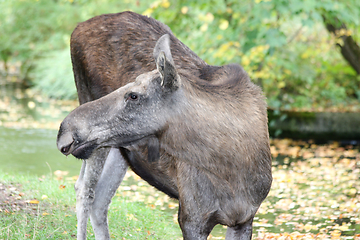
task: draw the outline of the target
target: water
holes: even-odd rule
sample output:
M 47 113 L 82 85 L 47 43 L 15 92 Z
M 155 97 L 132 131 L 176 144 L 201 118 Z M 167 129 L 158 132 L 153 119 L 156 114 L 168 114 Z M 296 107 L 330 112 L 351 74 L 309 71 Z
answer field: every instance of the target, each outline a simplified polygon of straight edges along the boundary
M 21 84 L 16 81 L 2 82 L 0 78 L 0 169 L 5 172 L 12 173 L 20 173 L 36 175 L 41 175 L 52 174 L 55 170 L 69 171 L 68 176 L 78 175 L 80 170 L 81 162 L 70 155 L 68 159 L 57 150 L 56 143 L 57 130 L 61 120 L 78 104 L 74 101 L 70 102 L 61 102 L 48 99 L 29 89 L 22 89 Z
M 66 157 L 59 152 L 56 146 L 56 140 L 57 132 L 56 130 L 36 129 L 17 129 L 0 127 L 0 162 L 1 170 L 5 172 L 14 173 L 34 174 L 39 176 L 43 175 L 50 174 L 57 170 L 65 171 L 69 171 L 69 176 L 74 176 L 79 174 L 81 165 L 81 161 L 71 156 Z

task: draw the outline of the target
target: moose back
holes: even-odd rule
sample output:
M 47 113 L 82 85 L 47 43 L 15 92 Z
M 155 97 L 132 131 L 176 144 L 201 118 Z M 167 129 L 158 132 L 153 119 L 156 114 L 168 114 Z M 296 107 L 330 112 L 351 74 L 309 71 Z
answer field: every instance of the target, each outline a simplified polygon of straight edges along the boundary
M 107 238 L 108 230 L 106 219 L 96 219 L 93 213 L 107 207 L 107 205 L 96 204 L 97 198 L 105 198 L 97 195 L 97 185 L 108 187 L 102 177 L 115 182 L 111 187 L 115 187 L 121 182 L 125 167 L 116 174 L 104 174 L 108 163 L 110 169 L 121 162 L 129 165 L 133 171 L 153 186 L 179 201 L 179 223 L 185 239 L 206 239 L 215 225 L 220 224 L 228 226 L 226 239 L 250 239 L 252 234 L 252 223 L 255 213 L 270 190 L 272 179 L 266 105 L 261 89 L 252 83 L 244 70 L 238 65 L 212 66 L 207 64 L 173 35 L 167 26 L 153 19 L 130 12 L 99 16 L 80 24 L 72 34 L 71 51 L 76 84 L 81 105 L 69 114 L 62 123 L 58 135 L 57 144 L 60 151 L 65 155 L 72 154 L 79 159 L 87 159 L 84 164 L 77 185 L 77 208 L 89 213 L 84 219 L 91 215 L 97 239 Z M 109 203 L 114 191 L 109 191 L 107 198 Z M 78 231 L 82 231 L 82 224 L 78 224 Z M 83 238 L 84 233 L 78 234 L 78 238 Z M 92 200 L 85 201 L 88 194 Z M 111 147 L 115 153 L 108 151 Z M 78 214 L 78 222 L 82 216 Z

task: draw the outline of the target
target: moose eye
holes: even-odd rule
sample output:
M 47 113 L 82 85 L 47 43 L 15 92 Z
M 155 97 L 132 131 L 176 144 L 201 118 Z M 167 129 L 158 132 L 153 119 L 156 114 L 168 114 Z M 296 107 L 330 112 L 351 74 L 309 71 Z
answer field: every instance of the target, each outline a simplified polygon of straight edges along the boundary
M 128 96 L 128 100 L 137 100 L 138 98 L 138 94 L 134 93 L 130 93 Z

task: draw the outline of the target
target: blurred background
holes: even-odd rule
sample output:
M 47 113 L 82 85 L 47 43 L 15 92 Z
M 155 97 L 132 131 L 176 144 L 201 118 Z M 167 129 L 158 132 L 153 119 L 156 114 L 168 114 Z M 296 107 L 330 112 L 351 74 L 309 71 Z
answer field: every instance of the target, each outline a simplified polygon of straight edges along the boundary
M 2 171 L 40 175 L 60 170 L 64 175 L 73 176 L 78 174 L 81 162 L 71 157 L 65 159 L 56 148 L 56 134 L 61 120 L 78 105 L 71 63 L 69 46 L 71 33 L 78 23 L 100 14 L 113 13 L 129 10 L 152 17 L 168 25 L 176 36 L 210 65 L 220 65 L 235 63 L 240 64 L 249 74 L 253 82 L 261 86 L 267 99 L 275 181 L 269 197 L 256 220 L 256 229 L 277 233 L 288 231 L 313 232 L 305 239 L 313 239 L 320 233 L 332 240 L 345 235 L 349 239 L 360 239 L 360 220 L 358 216 L 360 209 L 360 157 L 359 153 L 360 127 L 360 0 L 180 0 L 176 1 L 164 0 L 0 0 L 0 167 Z M 224 230 L 218 228 L 219 239 L 224 238 Z M 137 179 L 128 185 L 135 186 L 141 180 Z M 123 190 L 129 190 L 125 182 Z M 316 210 L 315 216 L 309 213 Z
M 69 44 L 71 33 L 78 23 L 97 15 L 131 10 L 154 18 L 168 25 L 176 36 L 209 64 L 220 65 L 231 63 L 241 64 L 254 82 L 262 87 L 266 95 L 270 112 L 270 135 L 285 137 L 304 134 L 309 138 L 325 138 L 330 135 L 320 135 L 330 131 L 336 139 L 338 131 L 341 138 L 358 139 L 360 134 L 356 129 L 358 115 L 352 113 L 360 111 L 360 2 L 356 0 L 325 0 L 321 1 L 309 0 L 247 0 L 243 1 L 231 0 L 218 0 L 214 1 L 202 0 L 181 0 L 177 1 L 159 0 L 116 0 L 1 0 L 0 5 L 0 76 L 1 95 L 13 96 L 15 90 L 20 97 L 24 93 L 29 97 L 36 97 L 28 106 L 28 113 L 35 115 L 45 111 L 37 101 L 44 97 L 59 100 L 76 100 L 76 92 L 72 71 L 69 48 Z M 339 119 L 333 114 L 324 115 L 300 114 L 298 112 L 352 112 Z M 1 107 L 9 106 L 11 100 L 2 98 Z M 304 119 L 313 124 L 310 128 L 303 126 Z M 0 115 L 0 120 L 7 122 L 9 117 Z M 53 110 L 48 117 L 57 117 Z M 297 132 L 294 125 L 301 126 Z M 339 121 L 346 124 L 333 124 Z M 319 127 L 319 122 L 326 124 Z M 26 90 L 20 93 L 18 89 Z

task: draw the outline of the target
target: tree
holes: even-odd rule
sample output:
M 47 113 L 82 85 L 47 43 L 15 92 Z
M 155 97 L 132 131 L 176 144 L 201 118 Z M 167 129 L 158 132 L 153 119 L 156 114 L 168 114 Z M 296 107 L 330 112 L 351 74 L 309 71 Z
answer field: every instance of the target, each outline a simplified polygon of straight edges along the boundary
M 331 20 L 327 17 L 323 16 L 324 20 L 324 22 L 328 31 L 333 34 L 338 38 L 342 40 L 342 43 L 337 43 L 341 50 L 341 53 L 344 58 L 352 67 L 357 73 L 359 76 L 360 74 L 360 48 L 358 44 L 356 42 L 351 35 L 351 31 L 348 30 L 345 24 L 340 21 L 337 17 L 333 17 Z
M 30 72 L 31 83 L 49 93 L 54 94 L 54 89 L 62 90 L 54 97 L 68 97 L 69 89 L 73 89 L 73 79 L 64 76 L 71 76 L 71 67 L 64 65 L 69 63 L 68 45 L 71 33 L 77 23 L 99 14 L 131 10 L 151 16 L 169 25 L 176 36 L 210 64 L 221 65 L 233 62 L 241 64 L 255 82 L 262 86 L 267 97 L 269 106 L 275 109 L 319 109 L 356 103 L 360 100 L 359 49 L 359 38 L 356 34 L 360 29 L 360 0 L 247 0 L 181 0 L 177 1 L 163 0 L 144 0 L 132 1 L 104 0 L 100 1 L 80 0 L 59 0 L 55 1 L 39 0 L 22 1 L 18 0 L 0 1 L 0 35 L 5 37 L 0 39 L 0 56 L 3 62 L 19 62 Z M 60 74 L 61 69 L 67 72 Z
M 261 84 L 267 96 L 270 107 L 275 108 L 322 108 L 337 105 L 356 103 L 360 98 L 359 83 L 356 67 L 359 67 L 356 49 L 356 36 L 351 35 L 360 27 L 359 22 L 360 2 L 355 0 L 324 0 L 320 1 L 310 0 L 248 0 L 242 1 L 232 0 L 212 1 L 198 0 L 200 1 L 183 0 L 172 4 L 165 0 L 157 2 L 144 12 L 168 24 L 178 36 L 182 40 L 209 63 L 221 65 L 231 62 L 241 63 L 255 82 Z M 340 39 L 337 35 L 329 34 L 325 26 L 323 16 L 335 16 L 354 31 L 346 31 L 346 36 L 342 35 Z M 352 65 L 348 66 L 335 46 L 341 44 L 341 52 Z M 330 21 L 325 21 L 328 27 Z M 345 40 L 343 45 L 341 39 Z

